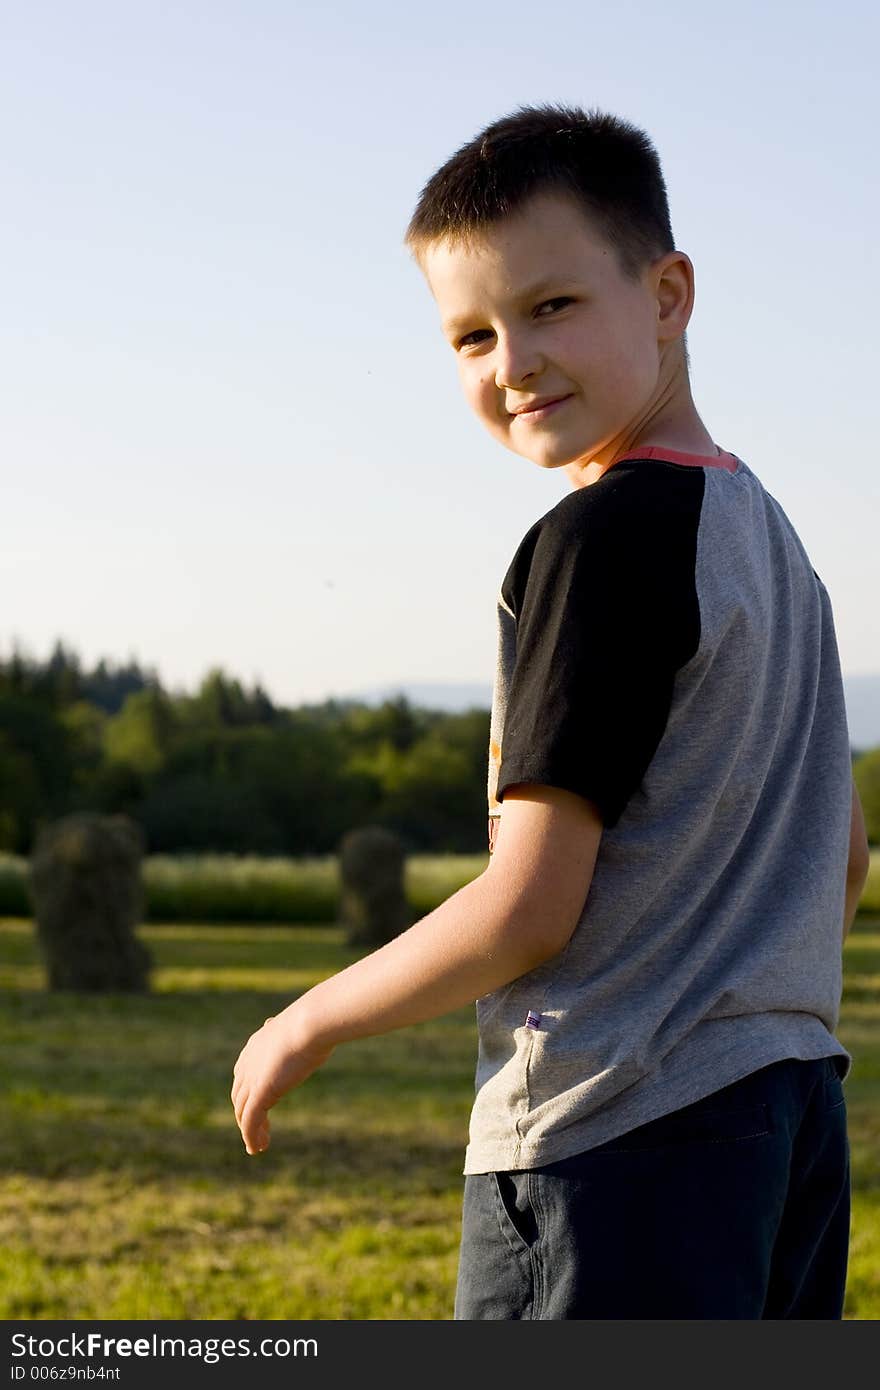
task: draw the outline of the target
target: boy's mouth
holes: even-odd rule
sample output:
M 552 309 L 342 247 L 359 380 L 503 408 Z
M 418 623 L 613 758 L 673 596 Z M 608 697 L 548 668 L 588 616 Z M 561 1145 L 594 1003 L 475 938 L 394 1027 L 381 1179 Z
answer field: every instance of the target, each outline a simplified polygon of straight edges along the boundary
M 531 421 L 538 421 L 546 418 L 549 414 L 566 401 L 571 398 L 572 393 L 559 396 L 540 398 L 511 412 L 513 416 Z

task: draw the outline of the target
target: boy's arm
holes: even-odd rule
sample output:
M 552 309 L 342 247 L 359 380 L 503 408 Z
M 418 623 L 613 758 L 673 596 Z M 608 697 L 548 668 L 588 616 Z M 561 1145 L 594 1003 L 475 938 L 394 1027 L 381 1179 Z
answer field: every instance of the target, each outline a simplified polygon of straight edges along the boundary
M 306 1079 L 342 1042 L 383 1033 L 448 1013 L 518 978 L 562 950 L 575 928 L 588 894 L 603 827 L 594 804 L 574 792 L 536 784 L 519 784 L 504 793 L 503 827 L 486 870 L 395 939 L 308 991 L 250 1037 L 235 1065 L 232 1101 L 247 1153 L 260 1152 L 269 1142 L 268 1110 L 288 1091 Z
M 870 854 L 863 812 L 854 778 L 852 784 L 852 804 L 849 853 L 846 876 L 845 907 L 843 930 L 844 941 L 852 925 L 870 868 Z

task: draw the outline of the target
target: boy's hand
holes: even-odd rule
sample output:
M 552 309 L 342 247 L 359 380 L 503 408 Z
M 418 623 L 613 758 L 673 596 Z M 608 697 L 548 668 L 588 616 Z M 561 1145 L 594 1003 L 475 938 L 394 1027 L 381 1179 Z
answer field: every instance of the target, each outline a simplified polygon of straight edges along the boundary
M 302 1026 L 295 1002 L 279 1015 L 266 1019 L 262 1028 L 252 1034 L 240 1053 L 233 1071 L 234 1081 L 231 1096 L 236 1118 L 247 1152 L 253 1155 L 268 1148 L 270 1141 L 268 1110 L 286 1093 L 306 1080 L 332 1054 L 333 1046 L 317 1045 Z

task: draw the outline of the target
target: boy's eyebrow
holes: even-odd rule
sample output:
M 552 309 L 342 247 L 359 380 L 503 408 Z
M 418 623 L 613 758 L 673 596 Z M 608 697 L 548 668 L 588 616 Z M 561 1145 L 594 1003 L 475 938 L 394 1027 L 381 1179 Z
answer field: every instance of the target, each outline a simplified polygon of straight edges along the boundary
M 516 294 L 513 298 L 518 302 L 527 302 L 544 294 L 549 290 L 554 289 L 558 291 L 571 286 L 574 282 L 574 277 L 563 274 L 543 277 Z M 453 317 L 443 322 L 442 328 L 445 333 L 451 336 L 460 331 L 475 319 L 480 317 L 479 311 L 475 313 Z

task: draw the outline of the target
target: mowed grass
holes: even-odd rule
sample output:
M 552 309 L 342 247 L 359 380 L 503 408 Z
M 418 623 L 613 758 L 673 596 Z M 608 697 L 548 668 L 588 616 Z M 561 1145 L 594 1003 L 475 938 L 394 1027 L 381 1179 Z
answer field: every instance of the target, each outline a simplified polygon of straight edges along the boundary
M 341 1047 L 319 1071 L 272 1110 L 272 1147 L 257 1158 L 245 1155 L 229 1101 L 232 1065 L 247 1036 L 300 992 L 355 959 L 335 926 L 146 925 L 139 930 L 156 963 L 150 996 L 48 994 L 30 921 L 0 920 L 0 1318 L 8 1319 L 451 1319 L 460 1228 L 461 1172 L 472 1095 L 476 1040 L 472 1006 L 438 1021 Z M 858 918 L 844 949 L 845 987 L 839 1035 L 855 1062 L 846 1084 L 854 1189 L 846 1319 L 877 1320 L 880 1309 L 880 917 Z
M 461 1170 L 473 1084 L 475 1033 L 472 1007 L 433 1023 L 339 1048 L 321 1070 L 272 1110 L 273 1145 L 265 1154 L 250 1158 L 243 1148 L 229 1099 L 234 1061 L 250 1033 L 299 993 L 356 958 L 333 927 L 143 926 L 139 933 L 154 955 L 153 991 L 149 996 L 49 994 L 29 921 L 0 921 L 0 1276 L 0 1317 L 7 1319 L 437 1319 L 450 1317 L 460 1218 Z

